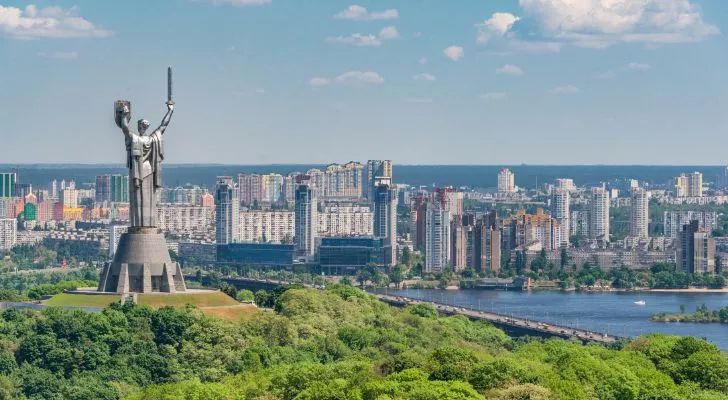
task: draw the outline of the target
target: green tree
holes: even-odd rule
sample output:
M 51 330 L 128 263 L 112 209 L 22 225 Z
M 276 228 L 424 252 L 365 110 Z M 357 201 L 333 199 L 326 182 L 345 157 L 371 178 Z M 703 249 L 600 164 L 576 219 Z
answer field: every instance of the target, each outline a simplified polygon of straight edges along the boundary
M 254 293 L 250 290 L 246 289 L 242 289 L 237 292 L 237 293 L 235 297 L 238 301 L 245 302 L 249 302 L 254 301 L 255 297 Z
M 388 275 L 389 279 L 390 282 L 394 284 L 396 288 L 399 288 L 400 284 L 404 279 L 404 270 L 403 266 L 400 264 L 391 268 Z

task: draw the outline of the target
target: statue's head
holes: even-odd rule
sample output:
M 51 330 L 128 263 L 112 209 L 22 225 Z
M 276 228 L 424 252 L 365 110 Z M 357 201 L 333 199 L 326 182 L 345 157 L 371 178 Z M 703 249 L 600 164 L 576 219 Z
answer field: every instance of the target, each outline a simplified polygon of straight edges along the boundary
M 140 119 L 139 121 L 138 119 L 138 131 L 139 135 L 144 135 L 148 127 L 149 129 L 150 123 L 150 122 L 144 119 Z

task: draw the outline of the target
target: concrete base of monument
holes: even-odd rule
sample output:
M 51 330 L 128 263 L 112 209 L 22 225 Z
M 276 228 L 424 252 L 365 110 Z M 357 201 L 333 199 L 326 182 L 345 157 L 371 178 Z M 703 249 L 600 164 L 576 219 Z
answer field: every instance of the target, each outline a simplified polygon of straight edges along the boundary
M 98 288 L 98 292 L 129 293 L 183 293 L 187 291 L 180 265 L 171 260 L 164 236 L 159 229 L 147 227 L 131 227 L 127 233 L 122 234 L 113 261 L 105 265 L 102 271 Z

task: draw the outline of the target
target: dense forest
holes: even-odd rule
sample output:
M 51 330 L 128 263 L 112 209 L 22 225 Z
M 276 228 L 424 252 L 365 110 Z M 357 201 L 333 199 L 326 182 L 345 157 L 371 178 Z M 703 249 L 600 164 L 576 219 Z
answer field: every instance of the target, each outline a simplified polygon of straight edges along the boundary
M 423 305 L 402 309 L 387 306 L 364 292 L 347 285 L 335 285 L 324 291 L 285 287 L 270 293 L 271 310 L 256 312 L 237 324 L 205 315 L 193 306 L 180 310 L 115 304 L 99 313 L 53 308 L 41 312 L 4 309 L 0 319 L 0 398 L 29 399 L 367 399 L 663 399 L 728 399 L 728 358 L 713 345 L 693 337 L 645 336 L 612 349 L 561 340 L 511 339 L 495 327 L 461 317 L 440 317 L 433 308 Z

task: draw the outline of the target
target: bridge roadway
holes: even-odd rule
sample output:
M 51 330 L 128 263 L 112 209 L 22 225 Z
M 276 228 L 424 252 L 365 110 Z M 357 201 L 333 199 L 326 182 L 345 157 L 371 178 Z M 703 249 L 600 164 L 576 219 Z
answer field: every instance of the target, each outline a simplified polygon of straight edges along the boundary
M 471 319 L 484 320 L 502 328 L 507 331 L 516 332 L 529 333 L 536 336 L 551 337 L 558 337 L 568 339 L 574 338 L 585 342 L 595 342 L 603 344 L 610 344 L 616 342 L 623 338 L 618 336 L 584 330 L 571 327 L 560 326 L 513 316 L 508 316 L 496 313 L 476 310 L 444 304 L 426 301 L 422 301 L 410 298 L 380 294 L 374 294 L 378 299 L 389 304 L 398 306 L 409 305 L 413 305 L 423 303 L 433 305 L 439 312 L 450 315 L 464 315 Z

